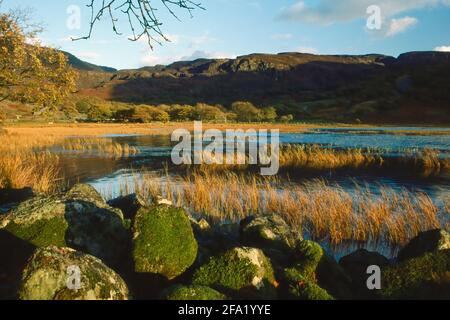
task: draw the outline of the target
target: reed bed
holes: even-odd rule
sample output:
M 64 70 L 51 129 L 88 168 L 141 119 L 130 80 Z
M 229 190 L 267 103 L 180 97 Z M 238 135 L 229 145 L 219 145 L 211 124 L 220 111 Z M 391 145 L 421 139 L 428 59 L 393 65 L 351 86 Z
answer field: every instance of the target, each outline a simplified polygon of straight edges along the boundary
M 401 154 L 397 155 L 388 156 L 386 150 L 358 149 L 353 148 L 345 149 L 339 149 L 323 147 L 318 145 L 304 145 L 288 144 L 280 147 L 279 160 L 280 171 L 289 174 L 319 173 L 329 171 L 348 171 L 352 172 L 361 171 L 375 172 L 384 171 L 391 171 L 397 173 L 404 173 L 422 178 L 434 177 L 442 175 L 450 172 L 450 158 L 433 149 L 427 149 L 417 150 L 407 149 L 403 150 Z M 210 159 L 213 164 L 191 165 L 185 165 L 183 169 L 194 170 L 208 172 L 225 172 L 229 171 L 240 172 L 249 171 L 258 169 L 258 166 L 252 165 L 248 165 L 249 161 L 248 155 L 245 154 L 235 153 L 235 164 L 214 164 L 215 154 L 204 154 L 204 159 Z M 239 159 L 243 164 L 237 164 Z
M 21 189 L 26 187 L 30 187 L 37 192 L 50 193 L 57 190 L 62 183 L 59 168 L 59 157 L 47 151 L 42 150 L 43 147 L 47 147 L 57 142 L 57 138 L 50 136 L 41 136 L 37 135 L 33 136 L 29 135 L 25 136 L 19 135 L 4 134 L 0 136 L 0 188 L 6 188 Z
M 108 157 L 112 157 L 116 158 L 127 157 L 135 155 L 139 153 L 139 151 L 136 147 L 125 144 L 118 143 L 109 138 L 83 137 L 77 138 L 71 138 L 65 139 L 61 145 L 62 149 L 72 151 L 76 151 L 86 153 L 96 153 L 101 156 Z
M 101 156 L 118 158 L 121 157 L 127 157 L 138 153 L 137 149 L 126 144 L 114 143 L 112 139 L 94 138 L 72 138 L 68 139 L 63 136 L 55 135 L 42 135 L 34 133 L 35 134 L 0 134 L 0 189 L 6 188 L 19 189 L 30 187 L 36 192 L 41 193 L 51 193 L 59 190 L 65 187 L 64 178 L 60 169 L 60 158 L 57 154 L 50 152 L 51 147 L 58 146 L 66 150 L 74 150 L 82 152 L 98 152 Z
M 406 190 L 397 191 L 381 185 L 376 195 L 367 187 L 357 187 L 354 192 L 349 192 L 337 185 L 330 185 L 321 180 L 315 180 L 306 184 L 296 184 L 273 178 L 264 178 L 254 175 L 229 173 L 194 172 L 184 177 L 173 177 L 168 174 L 160 176 L 135 172 L 132 178 L 121 182 L 121 193 L 126 194 L 137 192 L 149 201 L 159 196 L 169 199 L 177 206 L 183 207 L 195 216 L 207 218 L 211 223 L 227 221 L 236 222 L 250 215 L 259 215 L 271 213 L 280 214 L 294 229 L 318 241 L 327 241 L 333 246 L 337 247 L 346 243 L 370 243 L 383 244 L 393 248 L 404 245 L 420 232 L 441 227 L 450 218 L 448 207 L 441 209 L 424 193 L 413 193 Z

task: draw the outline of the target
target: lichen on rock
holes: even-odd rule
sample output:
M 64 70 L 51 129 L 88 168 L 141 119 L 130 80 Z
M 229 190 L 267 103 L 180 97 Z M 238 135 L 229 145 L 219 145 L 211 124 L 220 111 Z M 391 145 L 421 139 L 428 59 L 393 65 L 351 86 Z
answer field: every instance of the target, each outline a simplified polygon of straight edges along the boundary
M 4 230 L 21 239 L 39 247 L 54 245 L 62 247 L 67 246 L 93 255 L 112 264 L 118 261 L 128 244 L 129 236 L 123 216 L 120 210 L 108 206 L 97 191 L 89 185 L 80 184 L 75 186 L 67 192 L 56 194 L 46 197 L 42 196 L 31 199 L 22 203 L 10 213 L 2 218 L 0 225 Z
M 269 215 L 259 216 L 251 216 L 241 221 L 240 228 L 240 236 L 241 240 L 244 245 L 250 246 L 262 249 L 265 253 L 267 255 L 274 259 L 282 261 L 288 260 L 292 255 L 292 251 L 295 247 L 298 241 L 301 241 L 302 239 L 299 233 L 294 233 L 287 223 L 278 215 L 274 214 Z
M 70 248 L 61 248 L 54 246 L 38 248 L 32 256 L 29 261 L 23 272 L 22 279 L 19 291 L 19 297 L 23 300 L 124 300 L 129 299 L 129 294 L 127 286 L 121 277 L 95 257 L 74 250 Z M 71 287 L 70 268 L 78 268 L 80 277 L 80 280 L 76 287 Z

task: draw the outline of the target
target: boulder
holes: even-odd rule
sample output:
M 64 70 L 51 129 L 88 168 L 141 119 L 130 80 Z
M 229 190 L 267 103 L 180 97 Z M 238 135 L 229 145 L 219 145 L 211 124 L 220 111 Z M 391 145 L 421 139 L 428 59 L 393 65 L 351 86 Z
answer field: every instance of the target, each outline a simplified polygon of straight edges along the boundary
M 382 288 L 378 293 L 381 299 L 417 299 L 421 300 L 426 299 L 437 299 L 450 300 L 450 250 L 448 249 L 423 254 L 423 255 L 403 262 L 397 265 L 391 266 L 382 270 L 381 284 Z
M 19 291 L 19 297 L 23 300 L 125 300 L 129 298 L 129 294 L 127 286 L 121 277 L 95 257 L 76 251 L 70 248 L 61 248 L 53 246 L 37 249 L 30 259 L 23 272 L 21 284 Z M 71 277 L 79 274 L 80 278 L 79 282 Z
M 291 269 L 294 269 L 307 280 L 311 282 L 316 283 L 321 287 L 328 291 L 334 298 L 345 299 L 351 298 L 351 280 L 345 272 L 334 259 L 334 258 L 328 255 L 318 243 L 309 240 L 305 240 L 298 243 L 295 253 L 295 257 L 296 261 L 294 265 Z
M 300 236 L 291 231 L 289 225 L 278 215 L 272 214 L 257 217 L 253 216 L 247 218 L 241 221 L 240 228 L 240 234 L 241 242 L 245 245 L 262 249 L 268 256 L 276 260 L 284 260 L 288 259 L 292 256 L 292 252 L 298 241 L 302 240 Z
M 29 200 L 22 203 L 8 214 L 0 218 L 0 228 L 14 236 L 35 246 L 42 247 L 53 245 L 61 247 L 71 247 L 97 257 L 109 263 L 113 264 L 119 261 L 129 242 L 129 233 L 120 210 L 108 206 L 95 189 L 88 185 L 79 184 L 73 187 L 70 191 L 46 197 L 41 196 Z
M 165 299 L 170 300 L 180 301 L 184 300 L 197 301 L 204 300 L 208 301 L 217 300 L 226 300 L 227 298 L 225 295 L 211 288 L 203 286 L 194 285 L 188 286 L 178 285 L 168 289 L 164 294 Z
M 145 207 L 146 203 L 144 199 L 140 196 L 136 194 L 129 194 L 131 195 L 124 196 L 110 200 L 108 203 L 111 207 L 116 208 L 121 210 L 124 216 L 124 218 L 133 220 L 137 212 L 141 207 Z
M 287 298 L 294 300 L 318 300 L 322 301 L 327 300 L 335 300 L 326 290 L 322 288 L 316 283 L 310 279 L 307 279 L 294 268 L 290 269 L 285 269 L 283 276 L 284 280 L 287 285 Z
M 376 252 L 371 252 L 364 249 L 360 249 L 348 255 L 341 258 L 338 264 L 343 268 L 347 275 L 351 278 L 352 282 L 352 287 L 357 291 L 363 295 L 372 293 L 367 290 L 367 280 L 369 276 L 367 273 L 367 267 L 374 265 L 379 267 L 382 269 L 389 265 L 389 260 L 382 255 Z
M 213 257 L 204 265 L 195 271 L 193 278 L 193 284 L 207 286 L 228 294 L 236 298 L 271 299 L 276 298 L 276 291 L 275 289 L 276 283 L 273 270 L 269 260 L 260 249 L 244 247 L 238 247 L 230 250 L 221 255 Z
M 137 212 L 134 223 L 133 232 L 133 255 L 135 270 L 137 272 L 158 274 L 164 276 L 170 280 L 184 273 L 195 261 L 198 251 L 198 247 L 189 218 L 183 209 L 165 205 L 161 205 L 150 208 L 142 208 Z
M 450 249 L 450 233 L 445 230 L 432 230 L 420 233 L 417 237 L 413 238 L 399 253 L 398 258 L 401 261 L 420 256 L 428 252 L 432 252 L 440 250 Z

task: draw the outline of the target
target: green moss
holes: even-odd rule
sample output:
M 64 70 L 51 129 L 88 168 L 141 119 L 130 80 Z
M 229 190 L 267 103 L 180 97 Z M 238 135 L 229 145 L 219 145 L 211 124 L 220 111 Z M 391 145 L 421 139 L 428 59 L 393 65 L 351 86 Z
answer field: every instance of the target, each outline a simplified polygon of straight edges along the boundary
M 9 223 L 4 229 L 19 238 L 39 247 L 43 247 L 51 245 L 62 247 L 66 245 L 65 236 L 68 225 L 64 219 L 55 217 L 47 220 L 39 220 L 30 225 L 20 225 L 13 222 Z
M 186 214 L 182 209 L 164 206 L 158 206 L 150 209 L 146 208 L 140 209 L 136 216 L 134 226 L 135 237 L 134 241 L 133 254 L 136 271 L 160 274 L 172 279 L 178 276 L 188 269 L 195 261 L 197 255 L 198 247 L 190 222 Z
M 299 261 L 296 265 L 295 269 L 306 278 L 313 281 L 316 277 L 316 270 L 324 255 L 324 251 L 320 245 L 312 241 L 304 240 L 299 243 L 297 247 L 297 252 Z
M 409 260 L 395 266 L 385 269 L 382 275 L 382 284 L 381 297 L 385 299 L 450 299 L 450 286 L 449 282 L 450 264 L 450 250 L 443 250 L 432 253 L 428 253 L 420 257 Z
M 179 285 L 169 289 L 165 295 L 166 300 L 173 300 L 177 301 L 184 300 L 226 300 L 227 297 L 221 293 L 211 288 L 204 286 L 192 285 L 194 286 L 183 286 Z
M 221 287 L 235 290 L 239 290 L 249 285 L 257 273 L 257 267 L 248 259 L 238 257 L 236 253 L 231 250 L 222 256 L 211 258 L 207 264 L 199 268 L 194 275 L 193 282 L 196 284 L 217 287 Z
M 259 267 L 253 263 L 248 257 L 242 255 L 238 249 L 233 249 L 228 251 L 223 255 L 211 258 L 208 263 L 199 268 L 194 274 L 193 279 L 193 284 L 198 285 L 208 286 L 212 288 L 242 297 L 274 298 L 275 294 L 274 287 L 275 279 L 272 267 L 268 259 L 259 251 L 261 255 L 258 259 L 263 259 L 262 263 Z M 262 282 L 255 287 L 254 278 L 259 278 Z
M 308 281 L 306 281 L 301 283 L 291 286 L 289 290 L 290 293 L 293 298 L 301 300 L 318 300 L 322 301 L 327 300 L 334 300 L 334 298 L 324 289 L 320 287 L 315 283 Z
M 293 299 L 306 300 L 334 300 L 334 298 L 324 289 L 312 281 L 306 278 L 295 268 L 290 268 L 285 270 L 285 278 L 288 283 L 288 293 L 289 297 Z

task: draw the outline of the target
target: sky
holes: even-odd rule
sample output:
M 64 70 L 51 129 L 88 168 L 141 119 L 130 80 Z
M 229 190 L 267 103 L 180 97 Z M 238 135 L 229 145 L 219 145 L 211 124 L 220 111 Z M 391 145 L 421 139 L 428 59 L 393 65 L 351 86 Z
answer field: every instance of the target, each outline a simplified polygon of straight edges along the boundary
M 135 42 L 127 40 L 132 34 L 126 16 L 119 11 L 115 12 L 117 30 L 122 34 L 116 36 L 107 15 L 97 24 L 90 40 L 70 40 L 88 34 L 90 17 L 89 0 L 4 0 L 0 8 L 2 12 L 19 7 L 33 9 L 33 19 L 44 24 L 45 31 L 38 36 L 43 44 L 70 52 L 86 61 L 119 69 L 127 69 L 201 58 L 229 58 L 252 53 L 302 52 L 321 54 L 363 54 L 376 53 L 396 56 L 407 51 L 450 51 L 450 0 L 283 0 L 198 0 L 206 10 L 197 9 L 192 12 L 193 18 L 184 10 L 176 10 L 178 21 L 161 4 L 161 0 L 151 0 L 157 10 L 162 30 L 170 42 L 164 42 L 162 46 L 156 43 L 152 51 L 144 38 Z M 119 5 L 125 0 L 116 0 Z

